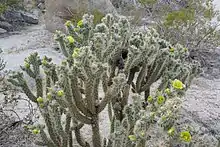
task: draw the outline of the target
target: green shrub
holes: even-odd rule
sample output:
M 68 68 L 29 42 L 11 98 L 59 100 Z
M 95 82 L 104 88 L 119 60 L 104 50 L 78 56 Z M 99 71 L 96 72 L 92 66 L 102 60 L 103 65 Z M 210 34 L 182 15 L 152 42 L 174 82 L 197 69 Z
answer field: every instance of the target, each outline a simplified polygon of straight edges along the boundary
M 16 7 L 22 2 L 19 0 L 0 0 L 0 14 L 1 14 L 6 11 L 8 7 Z

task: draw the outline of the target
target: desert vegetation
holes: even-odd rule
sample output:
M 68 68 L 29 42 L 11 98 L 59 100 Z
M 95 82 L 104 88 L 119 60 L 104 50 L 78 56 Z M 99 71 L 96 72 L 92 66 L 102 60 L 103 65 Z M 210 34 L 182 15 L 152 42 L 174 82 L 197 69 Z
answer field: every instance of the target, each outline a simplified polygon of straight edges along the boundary
M 97 2 L 91 1 L 75 1 L 73 6 L 70 1 L 45 2 L 45 19 L 46 27 L 50 30 L 58 29 L 53 33 L 54 41 L 58 44 L 58 48 L 62 55 L 63 61 L 56 64 L 50 56 L 40 56 L 38 52 L 34 52 L 24 59 L 19 71 L 4 71 L 5 61 L 0 59 L 1 82 L 3 83 L 0 92 L 5 95 L 4 99 L 7 104 L 15 104 L 19 101 L 28 102 L 29 112 L 23 120 L 19 118 L 13 106 L 10 110 L 18 119 L 11 118 L 5 113 L 8 109 L 1 108 L 2 120 L 6 125 L 0 126 L 0 139 L 5 140 L 6 127 L 23 126 L 22 130 L 25 134 L 22 138 L 27 141 L 34 140 L 35 146 L 62 147 L 73 147 L 77 146 L 90 147 L 170 147 L 183 146 L 188 147 L 209 146 L 197 137 L 202 133 L 186 122 L 182 123 L 182 117 L 181 112 L 185 94 L 190 87 L 194 78 L 198 77 L 205 67 L 209 66 L 208 57 L 219 45 L 219 22 L 211 22 L 219 16 L 211 0 L 188 1 L 164 0 L 111 0 L 105 2 L 100 0 L 100 3 L 106 3 L 112 6 L 109 10 L 101 9 Z M 3 15 L 8 8 L 8 0 L 0 5 L 0 10 Z M 84 136 L 84 127 L 91 128 L 89 135 Z M 48 21 L 59 17 L 60 24 L 57 28 L 57 22 Z M 106 115 L 104 121 L 99 118 L 102 114 Z M 108 128 L 100 127 L 104 122 Z M 23 94 L 25 98 L 21 97 L 19 93 Z M 14 120 L 14 123 L 9 123 Z

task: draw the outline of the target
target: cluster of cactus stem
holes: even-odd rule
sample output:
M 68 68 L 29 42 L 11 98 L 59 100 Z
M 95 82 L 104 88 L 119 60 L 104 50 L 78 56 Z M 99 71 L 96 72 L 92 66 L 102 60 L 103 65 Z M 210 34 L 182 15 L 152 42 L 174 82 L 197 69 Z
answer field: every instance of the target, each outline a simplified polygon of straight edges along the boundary
M 0 82 L 3 81 L 4 77 L 1 72 L 3 71 L 6 65 L 6 63 L 3 59 L 3 58 L 0 57 Z M 0 49 L 0 55 L 2 52 L 1 47 Z
M 30 100 L 38 105 L 42 116 L 45 122 L 44 126 L 40 125 L 32 129 L 33 133 L 40 134 L 42 140 L 37 142 L 38 145 L 45 145 L 49 147 L 73 147 L 73 131 L 78 144 L 83 147 L 103 147 L 144 146 L 147 136 L 147 131 L 149 124 L 154 123 L 161 124 L 164 129 L 169 129 L 175 125 L 173 120 L 176 112 L 172 110 L 173 103 L 175 103 L 188 87 L 192 79 L 197 73 L 199 69 L 197 63 L 187 62 L 188 53 L 187 49 L 178 44 L 173 46 L 166 41 L 160 38 L 156 31 L 150 27 L 147 32 L 132 32 L 130 25 L 126 17 L 108 14 L 102 19 L 102 23 L 93 26 L 93 16 L 85 14 L 82 20 L 75 25 L 70 22 L 66 22 L 67 34 L 57 31 L 55 35 L 55 40 L 58 41 L 63 54 L 66 58 L 61 65 L 57 65 L 53 64 L 51 59 L 45 56 L 41 59 L 37 53 L 33 53 L 26 59 L 24 65 L 20 68 L 28 75 L 35 80 L 36 88 L 35 94 L 30 88 L 22 72 L 13 73 L 8 80 L 14 85 L 22 88 L 24 92 Z M 109 138 L 102 139 L 99 126 L 99 115 L 107 106 L 111 124 L 111 130 Z M 86 124 L 90 125 L 92 129 L 92 144 L 86 141 L 82 136 L 81 129 Z M 151 96 L 150 89 L 152 84 L 159 80 L 162 81 L 158 88 L 157 96 Z M 129 106 L 128 101 L 133 97 L 133 104 Z M 163 116 L 169 117 L 168 121 L 161 119 Z M 168 116 L 166 112 L 174 112 Z M 44 74 L 40 73 L 43 68 Z
M 0 56 L 0 71 L 2 71 L 5 67 L 6 64 L 2 58 Z M 2 52 L 1 47 L 0 49 L 0 55 Z

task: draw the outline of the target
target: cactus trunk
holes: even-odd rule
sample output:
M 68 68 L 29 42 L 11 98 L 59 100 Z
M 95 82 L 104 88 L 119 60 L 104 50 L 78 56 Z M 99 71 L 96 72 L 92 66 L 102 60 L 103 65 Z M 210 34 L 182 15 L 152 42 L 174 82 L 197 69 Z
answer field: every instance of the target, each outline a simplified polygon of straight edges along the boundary
M 92 129 L 93 137 L 92 135 L 93 146 L 96 147 L 101 147 L 101 138 L 99 128 L 99 121 L 98 116 L 94 116 L 93 119 Z

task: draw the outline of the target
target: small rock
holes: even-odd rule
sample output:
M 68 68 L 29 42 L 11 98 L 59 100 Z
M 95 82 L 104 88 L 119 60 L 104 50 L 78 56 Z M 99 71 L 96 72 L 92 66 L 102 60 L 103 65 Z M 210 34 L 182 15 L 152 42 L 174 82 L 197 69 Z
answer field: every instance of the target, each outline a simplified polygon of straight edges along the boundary
M 0 21 L 0 28 L 1 28 L 7 31 L 13 31 L 13 26 L 7 22 L 3 21 Z
M 0 21 L 5 21 L 6 20 L 1 14 L 0 17 Z
M 36 6 L 41 10 L 44 10 L 46 8 L 45 5 L 46 4 L 40 3 Z
M 26 12 L 24 12 L 20 11 L 21 14 L 25 22 L 31 24 L 38 24 L 39 20 L 38 17 L 33 14 Z
M 18 12 L 13 10 L 10 10 L 6 11 L 3 15 L 3 16 L 6 20 L 7 22 L 12 23 L 17 23 L 15 24 L 20 23 L 24 23 L 24 20 L 20 12 Z
M 0 34 L 3 34 L 7 32 L 7 30 L 0 28 Z

